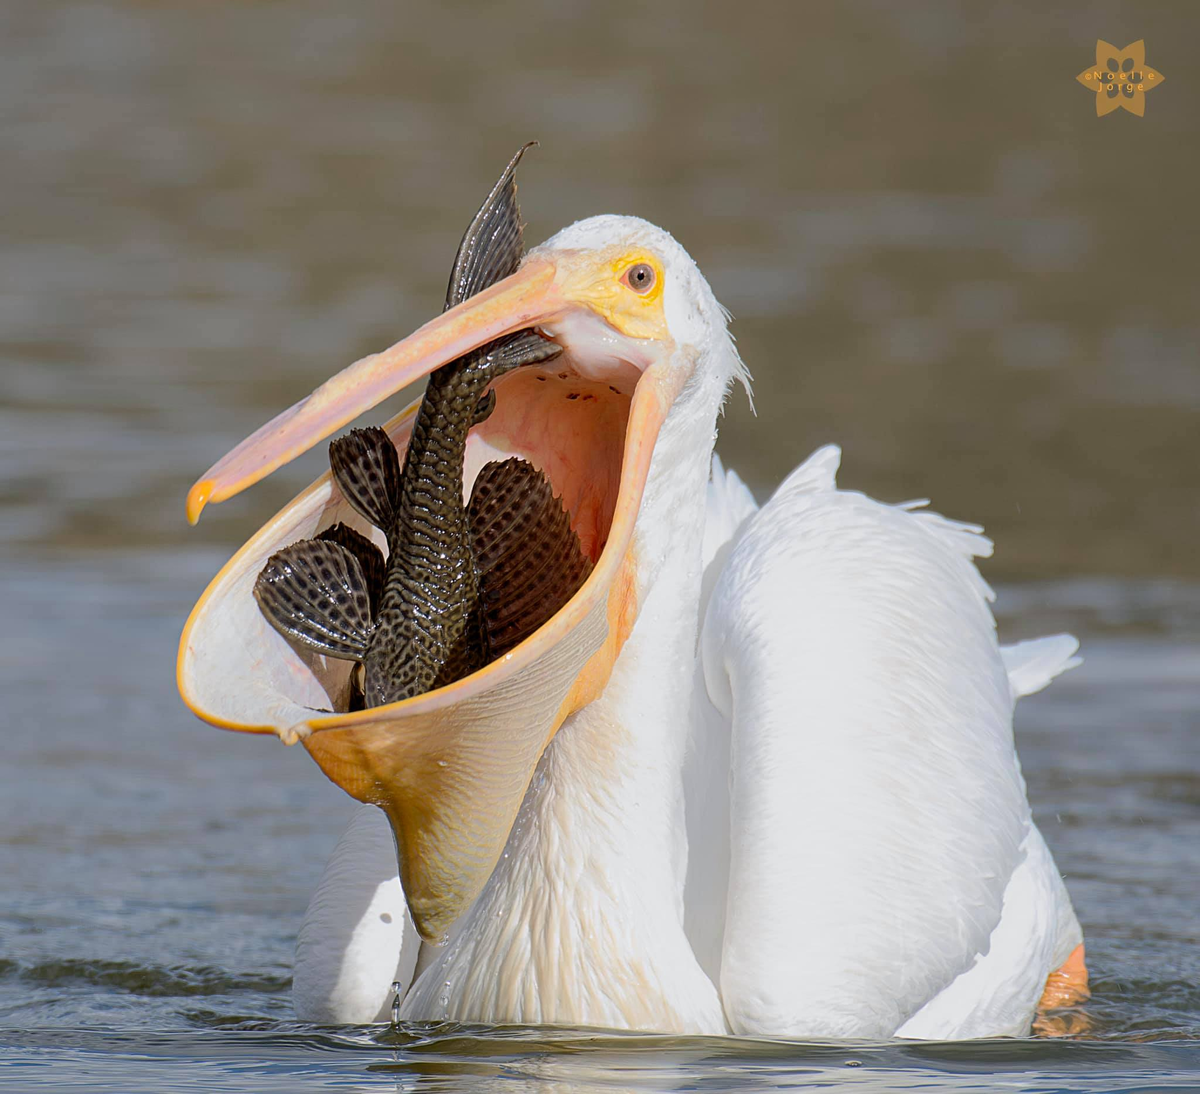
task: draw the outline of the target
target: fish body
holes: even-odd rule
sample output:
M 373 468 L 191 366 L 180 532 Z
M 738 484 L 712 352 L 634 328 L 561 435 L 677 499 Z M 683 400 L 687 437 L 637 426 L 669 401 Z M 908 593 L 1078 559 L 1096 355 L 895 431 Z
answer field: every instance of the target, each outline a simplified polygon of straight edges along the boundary
M 389 551 L 372 629 L 362 657 L 364 705 L 377 706 L 424 693 L 474 672 L 491 659 L 491 646 L 481 608 L 481 580 L 462 483 L 468 430 L 491 410 L 484 391 L 494 378 L 507 369 L 551 359 L 560 348 L 535 334 L 522 334 L 435 370 L 417 415 L 403 469 L 394 446 L 381 428 L 355 430 L 330 445 L 330 462 L 340 489 L 357 511 L 386 534 Z
M 386 432 L 378 427 L 354 430 L 330 444 L 330 462 L 335 480 L 352 508 L 386 535 L 387 560 L 369 539 L 341 524 L 270 557 L 253 590 L 265 617 L 281 634 L 313 651 L 361 663 L 361 704 L 370 707 L 402 700 L 449 683 L 475 671 L 549 617 L 591 572 L 566 515 L 543 474 L 517 458 L 489 464 L 479 474 L 469 507 L 462 498 L 465 452 L 469 430 L 489 416 L 496 401 L 488 386 L 507 370 L 552 359 L 562 348 L 532 330 L 510 334 L 433 371 L 416 417 L 404 465 Z M 445 304 L 451 307 L 515 271 L 524 253 L 514 174 L 525 147 L 512 160 L 468 228 L 456 257 Z M 485 586 L 491 584 L 493 605 L 499 610 L 505 592 L 522 585 L 522 540 L 535 542 L 551 536 L 563 562 L 549 588 L 532 597 L 522 588 L 525 618 L 513 621 L 485 608 Z

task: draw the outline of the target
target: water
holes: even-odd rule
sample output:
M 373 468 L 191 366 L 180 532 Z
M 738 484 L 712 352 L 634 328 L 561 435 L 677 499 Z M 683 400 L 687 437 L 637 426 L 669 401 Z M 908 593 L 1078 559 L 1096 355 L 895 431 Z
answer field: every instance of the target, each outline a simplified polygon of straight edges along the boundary
M 1197 94 L 1187 77 L 1200 11 L 1188 3 L 1080 5 L 1075 9 L 855 3 L 806 8 L 792 26 L 773 5 L 441 7 L 420 11 L 372 0 L 346 14 L 321 4 L 45 3 L 0 9 L 0 152 L 6 165 L 0 235 L 0 687 L 6 711 L 0 804 L 0 1089 L 172 1090 L 543 1086 L 647 1089 L 854 1084 L 870 1089 L 1143 1090 L 1200 1088 L 1200 460 L 1195 179 Z M 803 1045 L 509 1029 L 320 1030 L 295 1024 L 288 996 L 293 939 L 311 888 L 352 807 L 300 750 L 211 730 L 190 718 L 173 691 L 174 648 L 187 609 L 235 545 L 324 465 L 317 452 L 187 528 L 181 516 L 186 487 L 218 454 L 344 363 L 403 334 L 437 309 L 458 232 L 507 155 L 530 135 L 542 139 L 521 181 L 531 240 L 592 211 L 638 212 L 673 229 L 737 315 L 738 342 L 756 378 L 759 418 L 736 396 L 722 425 L 721 449 L 761 493 L 820 442 L 846 445 L 842 482 L 892 500 L 930 493 L 941 511 L 986 523 L 999 548 L 989 564 L 1006 641 L 1069 628 L 1083 639 L 1086 664 L 1019 708 L 1018 737 L 1035 811 L 1068 882 L 1087 936 L 1095 995 L 1063 1038 L 957 1045 Z M 1142 117 L 1098 118 L 1075 80 L 1099 38 L 1147 41 L 1147 60 L 1168 77 Z
M 1194 1050 L 1178 1045 L 1045 1044 L 1036 1042 L 914 1045 L 832 1044 L 789 1045 L 760 1041 L 538 1030 L 451 1028 L 408 1033 L 327 1032 L 281 1028 L 272 1032 L 118 1033 L 105 1037 L 32 1031 L 5 1040 L 24 1056 L 21 1082 L 50 1078 L 59 1090 L 140 1092 L 233 1090 L 292 1091 L 311 1085 L 350 1091 L 452 1090 L 569 1091 L 590 1089 L 623 1091 L 820 1089 L 836 1086 L 856 1091 L 977 1091 L 1008 1090 L 1130 1092 L 1197 1089 L 1200 1081 Z M 106 1078 L 105 1067 L 120 1069 L 118 1078 Z

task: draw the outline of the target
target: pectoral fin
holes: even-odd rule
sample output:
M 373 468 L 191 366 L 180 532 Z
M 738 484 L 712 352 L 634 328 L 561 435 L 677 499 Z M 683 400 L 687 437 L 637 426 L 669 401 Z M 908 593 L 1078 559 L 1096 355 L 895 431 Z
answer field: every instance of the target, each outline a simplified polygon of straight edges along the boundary
M 582 551 L 568 514 L 543 473 L 521 458 L 486 464 L 476 479 L 469 507 L 469 518 L 480 579 L 481 595 L 490 659 L 502 655 L 540 628 L 573 596 L 591 572 L 592 564 Z
M 315 539 L 339 544 L 356 558 L 361 568 L 369 600 L 370 616 L 372 620 L 376 618 L 385 580 L 386 564 L 382 551 L 364 535 L 339 522 L 319 533 Z
M 360 660 L 365 654 L 371 631 L 370 601 L 365 578 L 357 558 L 340 544 L 320 539 L 300 541 L 270 556 L 254 585 L 254 594 L 264 616 L 280 634 L 316 652 L 341 659 Z

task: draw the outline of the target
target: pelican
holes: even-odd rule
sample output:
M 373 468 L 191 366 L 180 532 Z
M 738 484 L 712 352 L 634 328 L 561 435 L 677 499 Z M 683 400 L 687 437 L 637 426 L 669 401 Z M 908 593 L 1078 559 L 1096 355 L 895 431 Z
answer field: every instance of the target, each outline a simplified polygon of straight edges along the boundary
M 535 326 L 565 349 L 559 359 L 497 380 L 495 411 L 469 438 L 463 489 L 488 460 L 519 455 L 547 473 L 594 567 L 586 583 L 543 627 L 502 658 L 452 685 L 385 707 L 345 713 L 348 665 L 292 647 L 261 619 L 250 588 L 269 554 L 338 520 L 372 534 L 324 475 L 265 525 L 219 573 L 192 612 L 181 639 L 177 679 L 184 701 L 210 724 L 302 742 L 327 776 L 363 803 L 327 864 L 298 936 L 293 1000 L 300 1019 L 335 1023 L 385 1020 L 398 983 L 401 1018 L 786 1036 L 958 1038 L 1027 1033 L 1038 1011 L 1086 996 L 1083 936 L 1061 877 L 1031 814 L 1011 731 L 1014 704 L 1077 662 L 1069 634 L 1000 647 L 986 586 L 973 561 L 992 550 L 981 529 L 924 511 L 923 502 L 889 505 L 836 486 L 839 449 L 825 446 L 799 465 L 762 506 L 713 453 L 718 415 L 733 385 L 748 378 L 727 328 L 729 318 L 689 255 L 666 231 L 632 216 L 599 216 L 574 223 L 528 254 L 518 271 L 382 352 L 356 362 L 238 446 L 192 487 L 188 516 L 249 486 L 430 370 L 505 333 Z M 403 453 L 415 406 L 385 427 Z

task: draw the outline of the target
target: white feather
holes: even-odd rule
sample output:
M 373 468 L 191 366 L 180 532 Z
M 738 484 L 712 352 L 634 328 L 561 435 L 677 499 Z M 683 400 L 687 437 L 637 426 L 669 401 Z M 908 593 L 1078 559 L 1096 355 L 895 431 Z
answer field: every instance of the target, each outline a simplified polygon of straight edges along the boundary
M 1060 634 L 1022 642 L 1000 648 L 1015 699 L 1033 694 L 1043 689 L 1058 675 L 1082 663 L 1082 658 L 1075 655 L 1079 647 L 1078 639 L 1069 634 Z
M 711 461 L 711 477 L 708 483 L 702 556 L 702 563 L 706 568 L 711 565 L 718 551 L 735 540 L 747 520 L 758 511 L 758 506 L 751 492 L 737 473 L 731 469 L 726 469 L 719 455 L 714 452 Z
M 704 672 L 712 702 L 732 720 L 731 870 L 720 989 L 734 1031 L 789 1035 L 888 1036 L 966 970 L 988 946 L 1029 825 L 1029 814 L 1011 735 L 1011 696 L 988 605 L 991 594 L 970 560 L 991 547 L 974 528 L 834 489 L 837 450 L 825 449 L 791 475 L 750 523 L 732 552 L 713 593 L 701 637 Z
M 954 1039 L 1003 1036 L 1021 1036 L 1027 1034 L 1046 983 L 1047 971 L 1059 968 L 1082 941 L 1082 934 L 1062 881 L 1040 831 L 1031 823 L 1021 847 L 1022 857 L 1006 888 L 1000 921 L 990 937 L 986 952 L 976 956 L 976 962 L 899 1028 L 897 1036 L 924 1039 Z
M 386 1020 L 395 980 L 406 990 L 412 978 L 421 942 L 409 915 L 399 880 L 394 841 L 385 815 L 372 805 L 358 808 L 326 866 L 299 931 L 293 980 L 293 1005 L 300 1020 L 326 1024 L 367 1023 Z
M 326 870 L 300 933 L 294 993 L 299 1016 L 316 1021 L 371 1021 L 384 1017 L 393 979 L 411 985 L 402 1005 L 405 1018 L 604 1025 L 675 1031 L 790 1035 L 956 1037 L 1026 1032 L 1043 983 L 1082 937 L 1065 889 L 1031 817 L 1012 739 L 1012 704 L 1076 662 L 1074 638 L 1062 635 L 1000 650 L 989 605 L 994 596 L 972 561 L 992 551 L 979 528 L 920 511 L 923 501 L 893 507 L 836 487 L 840 450 L 828 445 L 795 470 L 760 510 L 739 477 L 710 455 L 718 412 L 729 385 L 745 376 L 719 306 L 695 265 L 669 234 L 633 218 L 600 217 L 571 226 L 542 248 L 576 250 L 626 243 L 652 247 L 664 261 L 664 316 L 689 373 L 657 439 L 635 531 L 639 615 L 602 696 L 568 719 L 545 753 L 499 866 L 445 947 L 420 949 L 402 902 L 389 831 L 374 809 L 357 815 Z

